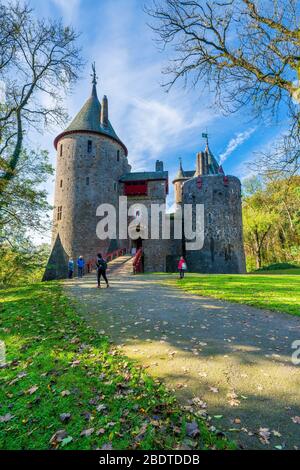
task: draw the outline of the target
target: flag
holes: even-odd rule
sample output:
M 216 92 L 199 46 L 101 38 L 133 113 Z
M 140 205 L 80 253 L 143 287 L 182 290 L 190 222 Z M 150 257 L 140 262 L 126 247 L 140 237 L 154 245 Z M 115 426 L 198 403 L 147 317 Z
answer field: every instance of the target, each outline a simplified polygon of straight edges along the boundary
M 208 134 L 206 133 L 202 133 L 202 138 L 208 138 Z

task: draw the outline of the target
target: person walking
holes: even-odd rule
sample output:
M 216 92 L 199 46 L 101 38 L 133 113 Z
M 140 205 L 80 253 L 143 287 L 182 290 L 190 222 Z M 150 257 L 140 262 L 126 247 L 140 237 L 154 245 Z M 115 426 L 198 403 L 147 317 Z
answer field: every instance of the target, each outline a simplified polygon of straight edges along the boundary
M 74 260 L 71 258 L 70 257 L 68 264 L 68 278 L 71 279 L 73 278 L 74 268 Z
M 101 275 L 106 283 L 106 286 L 108 289 L 109 285 L 108 280 L 106 274 L 107 267 L 107 263 L 104 258 L 103 258 L 101 253 L 98 253 L 97 258 L 96 264 L 97 272 L 97 287 L 99 288 L 101 287 L 100 283 L 101 277 Z
M 78 260 L 77 261 L 78 273 L 78 277 L 82 278 L 84 274 L 84 270 L 85 262 L 82 256 L 79 256 Z
M 183 279 L 184 277 L 185 272 L 187 269 L 187 265 L 185 260 L 183 256 L 181 256 L 178 264 L 178 268 L 180 275 L 180 279 Z

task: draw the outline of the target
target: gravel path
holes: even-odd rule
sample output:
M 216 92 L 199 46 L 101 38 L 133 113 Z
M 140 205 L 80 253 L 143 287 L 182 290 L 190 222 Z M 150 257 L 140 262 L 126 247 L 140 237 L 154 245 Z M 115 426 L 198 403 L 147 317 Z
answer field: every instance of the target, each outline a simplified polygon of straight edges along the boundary
M 86 276 L 83 280 L 65 281 L 67 295 L 79 301 L 82 314 L 91 325 L 110 336 L 114 343 L 121 346 L 126 355 L 143 363 L 152 375 L 160 378 L 176 393 L 178 398 L 185 403 L 196 397 L 203 401 L 197 401 L 211 417 L 211 425 L 226 432 L 243 448 L 256 448 L 273 449 L 277 446 L 287 449 L 300 448 L 300 367 L 291 363 L 292 345 L 293 340 L 300 340 L 300 318 L 209 298 L 194 296 L 159 283 L 165 278 L 153 275 L 131 276 L 116 271 L 112 273 L 111 288 L 95 289 L 95 275 Z

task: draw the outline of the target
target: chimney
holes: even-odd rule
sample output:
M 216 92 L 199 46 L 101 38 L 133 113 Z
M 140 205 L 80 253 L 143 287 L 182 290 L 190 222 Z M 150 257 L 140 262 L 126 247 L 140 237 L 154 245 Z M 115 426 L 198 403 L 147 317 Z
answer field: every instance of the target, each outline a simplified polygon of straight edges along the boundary
M 105 127 L 108 127 L 108 102 L 107 97 L 105 94 L 102 101 L 101 116 L 101 125 Z
M 196 176 L 200 176 L 206 174 L 208 174 L 207 173 L 206 154 L 204 152 L 200 152 L 197 154 L 196 161 Z
M 160 172 L 164 171 L 164 166 L 163 161 L 161 161 L 157 160 L 156 163 L 155 167 L 156 171 L 156 172 Z

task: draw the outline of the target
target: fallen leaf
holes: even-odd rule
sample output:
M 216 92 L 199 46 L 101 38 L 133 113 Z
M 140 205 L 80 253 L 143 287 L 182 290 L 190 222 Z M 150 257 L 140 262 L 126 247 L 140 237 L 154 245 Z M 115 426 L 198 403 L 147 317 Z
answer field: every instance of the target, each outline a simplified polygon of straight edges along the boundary
M 28 389 L 26 393 L 30 394 L 31 395 L 37 391 L 39 387 L 35 385 Z
M 93 435 L 94 429 L 95 428 L 91 428 L 83 430 L 80 434 L 80 436 L 85 436 L 87 437 L 91 435 L 92 433 Z
M 298 424 L 300 424 L 300 416 L 296 416 L 291 418 L 293 422 L 293 423 Z
M 199 435 L 200 433 L 197 422 L 195 421 L 194 421 L 190 423 L 187 423 L 186 428 L 186 432 L 189 437 L 195 437 Z
M 61 446 L 63 447 L 73 441 L 73 437 L 69 436 L 65 438 L 61 441 Z
M 269 429 L 267 428 L 262 428 L 262 426 L 259 430 L 259 438 L 263 445 L 271 443 L 269 441 L 269 439 L 271 434 Z
M 0 416 L 0 421 L 1 423 L 10 421 L 10 420 L 15 417 L 9 413 L 8 413 L 2 416 Z
M 60 415 L 60 419 L 64 424 L 64 422 L 68 422 L 71 418 L 71 414 L 69 413 L 63 413 L 61 414 Z
M 64 429 L 62 430 L 58 430 L 51 438 L 49 442 L 52 446 L 57 446 L 57 444 L 63 441 L 63 439 L 67 438 L 68 437 L 67 433 Z

